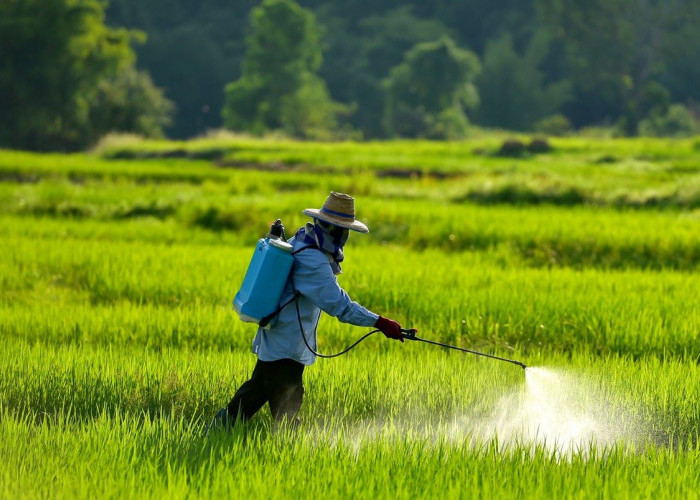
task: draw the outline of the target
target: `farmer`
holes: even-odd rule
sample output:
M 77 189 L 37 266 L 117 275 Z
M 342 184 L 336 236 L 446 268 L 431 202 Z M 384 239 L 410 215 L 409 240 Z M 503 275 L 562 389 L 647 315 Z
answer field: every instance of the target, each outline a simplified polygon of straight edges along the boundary
M 214 420 L 214 425 L 231 424 L 237 420 L 247 421 L 268 401 L 273 417 L 277 420 L 298 423 L 297 414 L 301 406 L 304 392 L 302 376 L 305 367 L 313 363 L 317 356 L 307 347 L 300 330 L 300 320 L 303 326 L 309 346 L 316 350 L 316 332 L 321 310 L 343 322 L 366 327 L 376 326 L 388 338 L 403 341 L 401 326 L 395 321 L 379 316 L 353 301 L 337 282 L 336 275 L 340 274 L 344 255 L 343 249 L 351 230 L 368 234 L 368 226 L 355 219 L 354 198 L 346 194 L 331 192 L 321 209 L 307 209 L 302 212 L 314 220 L 298 230 L 289 241 L 295 251 L 305 247 L 312 247 L 294 254 L 294 262 L 291 275 L 285 286 L 280 303 L 283 304 L 293 298 L 295 289 L 299 297 L 280 311 L 274 324 L 268 329 L 259 328 L 253 342 L 253 352 L 259 357 L 250 379 L 241 385 L 226 408 L 220 409 Z

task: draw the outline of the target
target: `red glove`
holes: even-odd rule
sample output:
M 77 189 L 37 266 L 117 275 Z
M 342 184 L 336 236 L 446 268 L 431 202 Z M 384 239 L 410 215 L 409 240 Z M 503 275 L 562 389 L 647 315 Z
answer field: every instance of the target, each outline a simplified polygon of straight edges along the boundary
M 400 324 L 390 319 L 380 316 L 376 322 L 375 327 L 379 329 L 388 338 L 399 340 L 402 342 L 404 342 Z

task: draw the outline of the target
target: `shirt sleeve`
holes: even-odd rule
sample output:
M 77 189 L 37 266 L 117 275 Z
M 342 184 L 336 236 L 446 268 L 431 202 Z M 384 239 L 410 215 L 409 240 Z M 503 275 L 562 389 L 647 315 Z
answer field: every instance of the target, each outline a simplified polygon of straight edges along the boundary
M 329 315 L 336 317 L 339 321 L 359 326 L 374 326 L 379 316 L 353 301 L 345 291 L 339 285 L 325 254 L 318 250 L 309 250 L 304 252 L 300 252 L 295 258 L 293 277 L 295 289 L 318 307 Z

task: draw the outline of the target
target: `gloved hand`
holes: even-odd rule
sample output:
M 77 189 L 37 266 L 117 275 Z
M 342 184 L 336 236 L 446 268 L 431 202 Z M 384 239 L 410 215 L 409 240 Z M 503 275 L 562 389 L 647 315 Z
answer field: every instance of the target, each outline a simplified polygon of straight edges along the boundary
M 402 342 L 404 342 L 400 324 L 390 319 L 380 316 L 375 323 L 375 327 L 379 329 L 388 338 L 399 340 Z

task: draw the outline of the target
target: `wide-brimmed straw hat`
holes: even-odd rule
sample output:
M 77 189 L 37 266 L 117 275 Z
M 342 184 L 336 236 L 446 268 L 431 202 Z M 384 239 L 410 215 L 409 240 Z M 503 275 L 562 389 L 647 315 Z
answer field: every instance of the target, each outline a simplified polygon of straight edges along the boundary
M 321 209 L 314 209 L 310 208 L 303 210 L 304 215 L 317 219 L 342 227 L 362 233 L 368 233 L 369 229 L 365 224 L 355 219 L 355 209 L 353 197 L 343 193 L 331 192 Z

